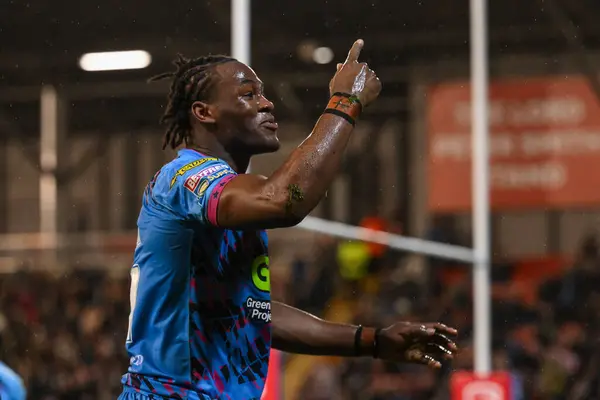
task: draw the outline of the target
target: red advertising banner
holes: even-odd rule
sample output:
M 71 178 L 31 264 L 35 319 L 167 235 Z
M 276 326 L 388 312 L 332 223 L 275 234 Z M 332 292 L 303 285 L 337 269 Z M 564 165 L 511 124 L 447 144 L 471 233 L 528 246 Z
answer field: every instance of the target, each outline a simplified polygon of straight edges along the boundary
M 600 104 L 584 78 L 559 76 L 547 78 L 532 78 L 497 81 L 490 84 L 490 109 L 491 205 L 493 209 L 543 208 L 558 208 L 600 205 L 600 108 Z M 465 211 L 471 209 L 471 125 L 470 86 L 467 82 L 437 85 L 429 89 L 427 114 L 428 132 L 428 204 L 430 210 L 440 212 Z
M 262 395 L 261 400 L 281 400 L 281 370 L 282 366 L 281 361 L 281 354 L 275 350 L 271 350 L 269 362 L 268 374 L 265 387 Z
M 496 372 L 484 377 L 479 377 L 473 373 L 469 372 L 456 372 L 452 374 L 450 385 L 452 400 L 511 400 L 511 390 L 510 386 L 511 382 L 510 375 L 505 372 Z

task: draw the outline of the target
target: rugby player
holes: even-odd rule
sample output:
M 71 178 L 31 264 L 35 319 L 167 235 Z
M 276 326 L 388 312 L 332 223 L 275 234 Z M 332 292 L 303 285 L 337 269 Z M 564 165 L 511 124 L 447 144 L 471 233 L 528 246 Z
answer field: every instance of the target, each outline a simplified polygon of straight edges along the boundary
M 263 83 L 250 67 L 227 56 L 210 56 L 188 59 L 181 56 L 175 61 L 176 71 L 160 75 L 156 79 L 171 78 L 172 84 L 162 122 L 168 124 L 163 147 L 179 149 L 177 157 L 159 170 L 146 187 L 138 222 L 138 239 L 131 271 L 131 311 L 126 345 L 130 359 L 129 371 L 124 375 L 121 399 L 200 399 L 259 400 L 263 391 L 271 347 L 287 352 L 317 355 L 364 356 L 439 367 L 441 357 L 451 357 L 457 346 L 446 336 L 457 332 L 441 324 L 398 323 L 384 329 L 332 323 L 270 299 L 269 259 L 266 229 L 294 226 L 310 213 L 324 195 L 340 168 L 344 151 L 362 110 L 378 97 L 382 85 L 375 73 L 364 63 L 357 61 L 364 41 L 357 40 L 331 80 L 329 103 L 307 138 L 269 178 L 246 173 L 252 155 L 277 151 L 279 145 L 273 103 L 265 97 Z

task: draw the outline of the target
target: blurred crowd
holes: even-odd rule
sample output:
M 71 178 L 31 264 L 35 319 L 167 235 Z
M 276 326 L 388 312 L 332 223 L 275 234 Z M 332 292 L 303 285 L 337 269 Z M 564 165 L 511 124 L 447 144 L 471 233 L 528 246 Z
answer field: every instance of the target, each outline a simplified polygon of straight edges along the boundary
M 120 391 L 120 379 L 128 364 L 124 346 L 129 309 L 129 281 L 127 277 L 114 279 L 104 272 L 83 270 L 57 276 L 46 273 L 22 272 L 0 277 L 0 358 L 14 369 L 23 377 L 28 389 L 28 398 L 44 400 L 115 399 Z
M 598 242 L 593 235 L 585 239 L 577 256 L 557 272 L 523 287 L 516 278 L 516 264 L 496 255 L 492 270 L 492 307 L 493 369 L 510 373 L 514 400 L 587 400 L 600 398 L 600 346 L 597 341 L 600 336 L 600 259 Z M 468 267 L 439 260 L 428 260 L 429 272 L 425 282 L 412 274 L 408 255 L 389 254 L 372 260 L 367 274 L 354 280 L 342 279 L 333 284 L 352 312 L 352 321 L 364 325 L 387 326 L 400 320 L 441 321 L 460 330 L 458 341 L 461 351 L 451 364 L 446 364 L 438 373 L 421 366 L 392 364 L 368 359 L 341 360 L 333 359 L 316 365 L 303 388 L 302 400 L 426 400 L 444 400 L 450 398 L 450 377 L 453 371 L 473 369 L 473 308 L 470 272 Z M 449 283 L 446 279 L 449 271 L 462 272 Z
M 316 359 L 299 398 L 306 400 L 391 400 L 448 399 L 451 371 L 473 368 L 471 284 L 468 267 L 450 264 L 442 260 L 428 260 L 426 280 L 412 268 L 409 256 L 375 248 L 365 249 L 361 243 L 340 242 L 324 236 L 315 254 L 318 261 L 295 260 L 290 267 L 287 280 L 290 290 L 274 281 L 274 297 L 279 298 L 285 293 L 287 301 L 317 314 L 327 316 L 327 304 L 337 301 L 350 310 L 349 321 L 366 325 L 386 326 L 400 320 L 441 321 L 460 329 L 459 344 L 462 350 L 456 359 L 437 373 L 418 366 L 389 364 L 368 359 L 345 360 L 333 359 Z M 127 275 L 116 277 L 99 270 L 76 270 L 57 276 L 46 273 L 25 271 L 0 276 L 0 358 L 22 375 L 27 385 L 31 399 L 115 399 L 120 390 L 120 377 L 127 367 L 124 341 L 129 309 L 129 280 Z M 514 284 L 515 266 L 508 260 L 495 260 L 493 268 L 493 368 L 511 373 L 515 399 L 579 400 L 600 398 L 600 347 L 595 343 L 600 334 L 597 315 L 600 315 L 600 259 L 597 240 L 591 236 L 584 241 L 578 254 L 563 270 L 524 290 L 535 291 L 534 301 Z M 462 272 L 450 283 L 446 280 L 448 271 Z M 361 250 L 368 250 L 376 256 L 365 257 Z M 353 274 L 345 264 L 359 267 Z

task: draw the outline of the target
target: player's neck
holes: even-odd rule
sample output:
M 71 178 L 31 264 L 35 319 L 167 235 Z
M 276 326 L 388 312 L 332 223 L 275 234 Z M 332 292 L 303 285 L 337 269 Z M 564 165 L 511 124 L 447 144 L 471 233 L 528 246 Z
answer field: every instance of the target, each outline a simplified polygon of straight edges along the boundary
M 232 169 L 238 173 L 246 173 L 250 160 L 250 156 L 234 150 L 217 139 L 216 135 L 210 134 L 206 132 L 196 132 L 188 140 L 186 147 L 207 155 L 220 158 L 230 165 Z
M 247 171 L 250 161 L 250 157 L 238 156 L 231 154 L 224 149 L 220 144 L 217 146 L 208 146 L 198 145 L 190 143 L 186 147 L 186 148 L 194 150 L 206 155 L 219 158 L 225 161 L 234 170 L 238 173 L 244 173 Z

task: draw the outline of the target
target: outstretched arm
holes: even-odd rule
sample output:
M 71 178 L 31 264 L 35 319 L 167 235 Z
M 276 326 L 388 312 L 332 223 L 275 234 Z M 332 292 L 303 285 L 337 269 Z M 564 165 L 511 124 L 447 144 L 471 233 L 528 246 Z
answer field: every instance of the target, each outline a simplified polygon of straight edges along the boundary
M 451 358 L 457 349 L 455 343 L 446 336 L 457 334 L 456 330 L 439 323 L 420 324 L 401 322 L 384 329 L 380 329 L 335 323 L 323 320 L 305 312 L 279 302 L 273 301 L 272 306 L 272 343 L 274 348 L 285 352 L 314 355 L 325 355 L 349 357 L 366 356 L 396 361 L 414 362 L 436 368 L 441 366 L 440 360 Z
M 308 313 L 279 302 L 272 301 L 272 341 L 273 347 L 279 350 L 291 353 L 318 355 L 331 355 L 348 357 L 372 354 L 375 329 L 371 328 L 364 328 L 359 350 L 355 348 L 355 335 L 358 327 L 353 325 L 341 324 L 326 321 Z

